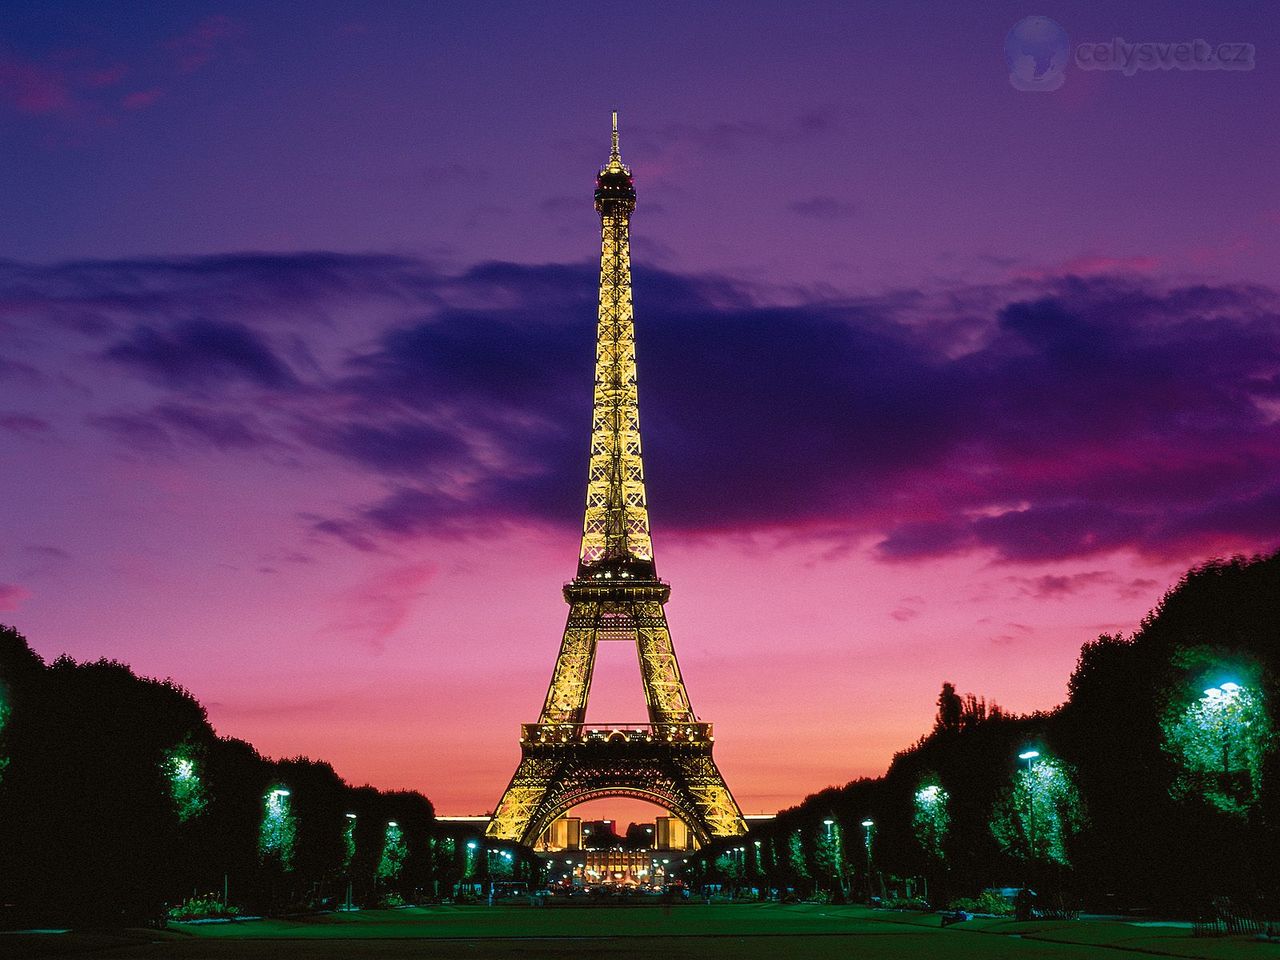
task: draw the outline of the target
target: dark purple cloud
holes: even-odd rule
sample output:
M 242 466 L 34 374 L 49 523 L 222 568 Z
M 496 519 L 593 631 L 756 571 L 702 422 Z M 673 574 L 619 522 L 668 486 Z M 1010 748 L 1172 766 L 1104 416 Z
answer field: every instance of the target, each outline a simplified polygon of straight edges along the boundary
M 0 412 L 0 430 L 4 430 L 14 434 L 28 436 L 46 434 L 52 431 L 52 426 L 48 421 L 42 418 L 22 413 Z
M 211 447 L 220 451 L 247 450 L 280 445 L 250 411 L 225 412 L 184 403 L 172 402 L 160 404 L 144 412 L 121 412 L 87 417 L 89 425 L 111 434 L 133 450 L 146 453 L 172 455 L 180 439 L 193 446 Z
M 269 437 L 260 429 L 255 417 L 203 409 L 183 404 L 172 403 L 160 405 L 154 412 L 157 418 L 173 430 L 198 442 L 220 449 L 253 448 L 270 443 Z
M 173 449 L 173 442 L 167 431 L 157 422 L 155 416 L 116 413 L 88 417 L 88 424 L 109 434 L 121 443 L 133 450 L 153 454 L 170 454 Z
M 127 338 L 112 345 L 104 353 L 109 359 L 135 368 L 151 379 L 173 388 L 214 385 L 223 382 L 241 380 L 264 388 L 279 389 L 295 386 L 296 379 L 288 367 L 264 341 L 261 336 L 241 323 L 199 319 L 181 322 L 163 330 L 145 325 L 137 326 Z
M 652 518 L 659 531 L 733 531 L 776 527 L 875 542 L 882 559 L 904 561 L 979 550 L 1008 561 L 1046 561 L 1129 548 L 1149 553 L 1269 544 L 1280 538 L 1280 328 L 1274 293 L 1251 286 L 1165 286 L 1125 275 L 1050 278 L 998 286 L 899 291 L 858 299 L 753 290 L 730 280 L 640 268 L 635 279 L 641 404 Z M 409 259 L 308 254 L 81 265 L 23 269 L 23 308 L 38 316 L 43 289 L 55 313 L 74 305 L 118 332 L 102 356 L 160 390 L 152 404 L 95 415 L 95 422 L 135 446 L 174 455 L 174 438 L 230 451 L 280 444 L 331 456 L 386 480 L 387 496 L 309 523 L 366 550 L 389 538 L 473 531 L 498 521 L 577 523 L 585 474 L 594 342 L 595 266 L 488 263 L 450 274 Z M 200 303 L 203 319 L 182 310 L 185 290 Z
M 1113 588 L 1118 595 L 1127 599 L 1151 594 L 1159 585 L 1157 580 L 1146 578 L 1133 578 L 1126 580 L 1109 571 L 1095 570 L 1071 574 L 1047 574 L 1032 578 L 1016 576 L 1006 577 L 1007 581 L 1018 587 L 1021 594 L 1039 599 L 1063 599 L 1098 588 Z
M 378 472 L 389 474 L 420 474 L 432 467 L 457 462 L 468 455 L 465 443 L 453 433 L 421 422 L 399 420 L 384 423 L 350 422 L 332 424 L 312 423 L 301 429 L 301 434 L 314 445 L 333 452 Z

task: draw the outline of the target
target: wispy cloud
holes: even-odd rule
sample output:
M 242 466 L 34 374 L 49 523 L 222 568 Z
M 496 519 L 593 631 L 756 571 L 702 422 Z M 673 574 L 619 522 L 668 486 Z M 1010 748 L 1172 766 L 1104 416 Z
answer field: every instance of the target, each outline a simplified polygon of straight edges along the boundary
M 25 600 L 31 596 L 30 591 L 20 585 L 9 583 L 0 583 L 0 611 L 7 612 L 17 610 Z
M 1157 580 L 1146 578 L 1121 578 L 1111 571 L 1093 570 L 1067 574 L 1046 574 L 1031 578 L 1011 575 L 1005 579 L 1017 588 L 1019 593 L 1039 600 L 1050 599 L 1061 600 L 1098 589 L 1112 589 L 1120 598 L 1129 599 L 1150 595 L 1159 585 Z
M 178 69 L 183 73 L 194 73 L 209 64 L 226 51 L 229 46 L 245 34 L 244 28 L 239 22 L 225 15 L 213 15 L 204 18 L 187 31 L 172 38 L 165 45 L 173 55 Z
M 298 383 L 288 367 L 272 350 L 262 336 L 240 323 L 215 320 L 189 320 L 162 330 L 146 325 L 138 325 L 127 338 L 112 345 L 105 354 L 109 359 L 135 368 L 149 378 L 171 387 L 204 386 L 217 382 L 244 380 L 261 387 L 278 389 L 292 386 Z
M 848 219 L 854 216 L 857 208 L 851 203 L 831 196 L 822 195 L 794 201 L 788 204 L 788 209 L 798 215 L 809 218 L 821 220 L 835 220 Z
M 375 652 L 381 652 L 392 637 L 407 621 L 416 603 L 424 596 L 427 586 L 437 570 L 432 563 L 411 563 L 390 568 L 335 596 L 333 600 L 337 612 L 333 621 L 321 631 L 322 635 L 335 635 L 345 640 L 353 638 Z
M 222 14 L 205 18 L 148 52 L 142 52 L 135 63 L 122 63 L 101 51 L 88 48 L 57 49 L 35 57 L 0 45 L 0 104 L 25 117 L 55 119 L 78 127 L 99 128 L 112 126 L 126 114 L 145 110 L 156 104 L 187 75 L 194 74 L 226 54 L 246 33 L 241 23 Z

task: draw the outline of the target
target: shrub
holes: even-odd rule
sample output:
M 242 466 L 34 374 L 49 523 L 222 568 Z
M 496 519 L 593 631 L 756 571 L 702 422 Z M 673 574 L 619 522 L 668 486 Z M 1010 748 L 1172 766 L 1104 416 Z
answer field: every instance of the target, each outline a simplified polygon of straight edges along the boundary
M 959 910 L 975 914 L 985 914 L 997 916 L 1009 916 L 1013 914 L 1014 910 L 1013 904 L 1000 895 L 990 891 L 984 891 L 978 898 L 958 898 L 951 901 L 948 905 L 949 910 Z
M 225 904 L 214 893 L 203 896 L 194 896 L 182 903 L 169 908 L 168 914 L 169 920 L 180 921 L 217 918 L 231 918 L 240 915 L 240 910 L 236 905 Z

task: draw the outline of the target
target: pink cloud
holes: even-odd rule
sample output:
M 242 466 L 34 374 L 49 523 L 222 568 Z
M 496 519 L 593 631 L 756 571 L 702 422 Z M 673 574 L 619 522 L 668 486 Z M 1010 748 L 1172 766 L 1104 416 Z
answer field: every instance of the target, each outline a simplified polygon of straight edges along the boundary
M 86 79 L 87 86 L 94 88 L 102 88 L 111 87 L 119 84 L 129 72 L 128 66 L 124 64 L 114 64 L 114 65 L 90 72 Z
M 421 562 L 405 564 L 380 573 L 339 594 L 334 600 L 338 611 L 335 618 L 319 632 L 326 635 L 335 635 L 358 642 L 378 652 L 383 652 L 388 640 L 404 625 L 416 603 L 423 597 L 425 587 L 437 572 L 434 564 Z
M 1062 267 L 1060 273 L 1080 275 L 1093 275 L 1113 273 L 1134 273 L 1143 274 L 1153 272 L 1163 266 L 1160 258 L 1153 256 L 1138 256 L 1122 257 L 1099 255 L 1083 255 L 1067 260 Z
M 214 15 L 203 19 L 191 30 L 170 40 L 166 46 L 176 57 L 179 70 L 183 73 L 192 73 L 207 65 L 219 56 L 229 43 L 243 34 L 243 27 L 231 18 L 224 15 Z
M 70 112 L 76 107 L 70 79 L 61 69 L 10 56 L 0 59 L 0 99 L 20 112 L 33 115 L 44 115 Z
M 27 599 L 31 596 L 30 591 L 23 587 L 15 584 L 0 583 L 0 611 L 15 611 Z
M 121 100 L 121 106 L 128 110 L 140 110 L 151 106 L 163 96 L 163 90 L 159 88 L 153 88 L 147 90 L 137 91 L 129 94 Z
M 1151 275 L 1165 265 L 1159 257 L 1146 255 L 1132 256 L 1111 256 L 1085 253 L 1068 259 L 1063 262 L 1039 267 L 1017 267 L 1010 271 L 1010 279 L 1019 280 L 1044 281 L 1065 276 L 1096 277 L 1114 274 Z
M 152 106 L 164 95 L 174 74 L 192 74 L 219 57 L 236 37 L 243 33 L 241 26 L 229 17 L 218 15 L 204 18 L 189 31 L 166 42 L 161 49 L 136 64 L 106 61 L 92 50 L 72 49 L 57 51 L 35 60 L 12 52 L 0 50 L 0 105 L 6 105 L 22 114 L 35 117 L 59 117 L 89 126 L 110 127 L 119 119 L 120 111 L 137 111 Z M 150 85 L 122 96 L 111 94 L 126 78 L 140 73 L 152 81 Z

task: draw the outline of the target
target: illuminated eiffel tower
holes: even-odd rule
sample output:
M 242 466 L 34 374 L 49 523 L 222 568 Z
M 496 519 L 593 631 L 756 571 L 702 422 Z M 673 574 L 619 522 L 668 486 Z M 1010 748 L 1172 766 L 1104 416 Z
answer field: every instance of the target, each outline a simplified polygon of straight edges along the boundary
M 744 817 L 712 758 L 712 724 L 699 721 L 691 708 L 663 612 L 671 588 L 656 575 L 646 507 L 639 428 L 628 228 L 636 196 L 630 169 L 621 162 L 615 111 L 610 158 L 597 177 L 594 203 L 603 224 L 591 451 L 584 525 L 577 576 L 562 589 L 571 610 L 539 722 L 522 725 L 520 763 L 487 828 L 488 836 L 534 844 L 555 819 L 577 804 L 596 798 L 621 796 L 651 801 L 682 819 L 699 842 L 746 833 Z M 636 643 L 648 711 L 647 724 L 585 724 L 586 709 L 598 642 L 625 641 Z

